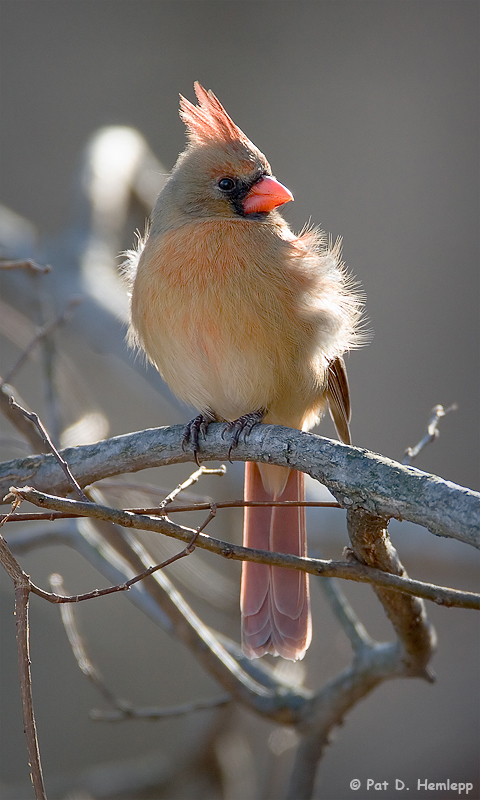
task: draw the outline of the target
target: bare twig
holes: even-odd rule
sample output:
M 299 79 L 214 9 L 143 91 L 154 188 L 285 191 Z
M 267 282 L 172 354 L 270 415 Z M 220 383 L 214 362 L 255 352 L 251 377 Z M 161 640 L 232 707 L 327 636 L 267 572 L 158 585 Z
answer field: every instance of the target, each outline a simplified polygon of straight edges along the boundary
M 171 504 L 180 493 L 184 491 L 197 482 L 204 475 L 225 475 L 226 471 L 226 467 L 223 465 L 219 468 L 208 468 L 204 466 L 200 466 L 195 472 L 191 474 L 187 480 L 180 484 L 166 496 L 158 506 L 158 511 L 160 512 L 164 510 L 167 505 Z M 210 503 L 205 506 L 209 507 Z
M 199 535 L 207 526 L 216 515 L 216 508 L 215 504 L 211 504 L 210 512 L 202 524 L 195 531 L 191 531 L 191 536 L 185 548 L 159 564 L 151 566 L 123 583 L 108 587 L 104 589 L 98 589 L 82 594 L 70 596 L 62 594 L 45 592 L 30 581 L 28 581 L 32 591 L 50 602 L 61 604 L 74 603 L 92 599 L 114 593 L 128 591 L 130 587 L 156 572 L 161 570 L 193 552 Z M 60 576 L 52 576 L 54 583 L 61 579 Z M 87 503 L 95 509 L 96 505 L 90 502 L 87 497 Z M 8 514 L 4 521 L 8 521 Z M 19 499 L 17 496 L 17 505 Z
M 72 605 L 67 603 L 60 605 L 60 612 L 62 621 L 74 656 L 79 668 L 86 677 L 94 684 L 97 689 L 107 701 L 121 712 L 129 710 L 130 704 L 120 698 L 116 697 L 107 686 L 99 670 L 92 662 L 88 656 L 77 626 Z M 56 573 L 50 576 L 50 585 L 56 594 L 62 596 L 66 596 L 62 576 Z
M 29 645 L 29 617 L 28 612 L 30 588 L 30 581 L 28 575 L 23 571 L 11 552 L 4 538 L 0 534 L 0 561 L 12 579 L 15 587 L 15 613 L 17 632 L 17 648 L 20 682 L 20 687 L 23 717 L 32 782 L 34 788 L 36 800 L 46 800 L 34 712 L 32 694 Z M 18 501 L 14 501 L 12 511 L 18 505 Z
M 40 435 L 37 428 L 32 421 L 26 418 L 23 409 L 21 402 L 12 403 L 11 400 L 14 396 L 14 389 L 0 379 L 0 408 L 5 417 L 7 417 L 13 426 L 25 437 L 34 453 L 44 453 L 50 451 L 44 440 L 43 436 Z M 17 400 L 20 400 L 17 393 Z
M 66 308 L 50 323 L 40 328 L 20 355 L 5 377 L 2 383 L 9 383 L 27 359 L 34 348 L 39 342 L 50 334 L 55 328 L 59 326 L 67 320 L 72 310 L 82 302 L 82 298 L 74 297 L 67 304 Z
M 130 600 L 157 624 L 188 646 L 206 669 L 212 673 L 224 686 L 225 690 L 255 708 L 259 703 L 266 713 L 292 715 L 298 707 L 298 693 L 285 695 L 283 686 L 279 699 L 272 692 L 278 685 L 278 680 L 265 665 L 249 661 L 234 642 L 209 628 L 198 618 L 172 584 L 165 571 L 159 571 L 145 579 L 140 592 L 135 585 L 130 588 Z M 127 579 L 152 563 L 152 559 L 135 535 L 109 522 L 90 520 L 88 536 L 84 536 L 76 525 L 62 528 L 57 539 L 74 547 L 98 570 L 113 582 L 119 583 L 119 573 Z M 58 597 L 47 593 L 46 599 L 56 602 Z M 265 702 L 271 706 L 265 709 Z M 43 597 L 43 589 L 38 592 Z
M 115 722 L 130 719 L 143 719 L 158 720 L 190 714 L 197 711 L 220 707 L 229 704 L 232 699 L 229 695 L 218 698 L 214 698 L 202 701 L 197 701 L 167 708 L 157 708 L 151 707 L 139 708 L 131 707 L 124 710 L 118 709 L 111 711 L 104 711 L 95 709 L 90 712 L 90 718 L 96 721 L 100 721 Z
M 424 436 L 415 447 L 408 447 L 405 452 L 403 460 L 403 465 L 409 465 L 428 444 L 434 442 L 439 435 L 438 425 L 441 419 L 449 413 L 458 409 L 458 405 L 455 402 L 446 409 L 441 405 L 436 405 L 432 410 L 430 419 Z
M 27 260 L 4 260 L 0 259 L 0 270 L 27 269 L 33 272 L 33 273 L 46 274 L 52 269 L 50 265 L 39 265 L 34 261 L 29 259 Z
M 326 578 L 321 581 L 321 585 L 328 599 L 337 619 L 349 640 L 356 657 L 361 656 L 367 648 L 372 648 L 375 643 L 368 633 L 364 626 L 357 616 L 338 584 L 336 579 Z
M 152 565 L 146 569 L 125 582 L 101 589 L 97 589 L 77 595 L 66 595 L 47 592 L 31 582 L 31 591 L 49 602 L 57 604 L 65 604 L 76 603 L 101 597 L 111 594 L 121 592 L 128 591 L 130 587 L 185 556 L 193 552 L 194 546 L 198 533 L 195 531 L 190 543 L 180 552 L 159 564 Z
M 256 550 L 235 545 L 204 535 L 197 530 L 178 525 L 165 518 L 139 514 L 110 508 L 92 503 L 86 503 L 64 498 L 54 497 L 28 487 L 19 488 L 11 487 L 11 493 L 16 497 L 27 500 L 41 507 L 47 507 L 64 511 L 73 510 L 78 514 L 111 522 L 124 527 L 150 531 L 163 534 L 184 541 L 190 546 L 193 536 L 197 546 L 233 560 L 246 560 L 293 569 L 299 569 L 318 576 L 335 577 L 374 584 L 413 596 L 423 597 L 441 605 L 454 606 L 476 609 L 480 608 L 480 595 L 437 586 L 386 572 L 355 562 L 351 563 L 328 561 L 299 557 L 287 554 Z M 125 589 L 115 587 L 108 590 L 99 590 L 86 596 L 104 594 Z M 32 587 L 32 591 L 50 600 L 50 595 L 37 587 Z M 51 602 L 65 602 L 65 598 L 51 600 Z M 143 574 L 127 583 L 144 578 Z M 165 567 L 171 560 L 160 565 Z M 159 569 L 158 565 L 151 570 Z
M 262 507 L 297 506 L 311 508 L 331 508 L 342 509 L 341 505 L 336 501 L 251 501 L 239 500 L 237 501 L 223 501 L 215 504 L 217 509 L 252 507 Z M 80 514 L 56 511 L 50 512 L 31 512 L 0 515 L 0 522 L 4 517 L 8 517 L 7 522 L 50 521 L 58 519 L 66 519 L 77 518 Z M 208 510 L 212 506 L 211 502 L 201 502 L 188 505 L 179 505 L 171 506 L 168 510 L 169 515 L 176 512 L 186 512 Z M 160 512 L 162 509 L 161 505 L 150 507 L 135 507 L 123 509 L 132 513 L 155 515 L 161 516 Z
M 16 411 L 23 413 L 26 419 L 33 423 L 48 446 L 51 452 L 62 469 L 70 485 L 75 491 L 78 497 L 85 502 L 89 502 L 88 498 L 74 477 L 68 464 L 58 451 L 52 441 L 47 431 L 36 413 L 28 411 L 21 406 L 11 397 L 10 404 Z
M 63 624 L 76 661 L 80 670 L 93 684 L 105 699 L 109 703 L 115 708 L 111 711 L 95 710 L 90 711 L 90 717 L 97 721 L 117 721 L 131 719 L 161 719 L 189 714 L 195 711 L 213 708 L 225 705 L 232 699 L 228 696 L 202 701 L 198 701 L 164 709 L 135 707 L 132 703 L 116 696 L 107 686 L 97 666 L 93 663 L 88 655 L 83 641 L 77 626 L 72 604 L 60 604 L 60 611 Z M 50 576 L 50 583 L 55 593 L 64 596 L 65 592 L 62 575 L 54 574 Z
M 36 800 L 46 800 L 37 734 L 34 713 L 31 684 L 29 641 L 29 630 L 28 607 L 30 590 L 28 583 L 21 581 L 15 587 L 15 609 L 17 632 L 17 645 L 23 717 L 32 782 L 34 789 Z

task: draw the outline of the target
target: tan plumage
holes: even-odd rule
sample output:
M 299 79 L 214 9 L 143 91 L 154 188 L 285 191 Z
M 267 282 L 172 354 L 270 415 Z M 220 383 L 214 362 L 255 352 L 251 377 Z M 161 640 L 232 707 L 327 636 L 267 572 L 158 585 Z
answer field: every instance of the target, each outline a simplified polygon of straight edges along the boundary
M 354 345 L 360 304 L 341 266 L 338 246 L 327 247 L 322 236 L 312 230 L 296 237 L 275 208 L 293 197 L 273 178 L 266 158 L 234 124 L 215 96 L 195 83 L 199 107 L 181 98 L 181 115 L 186 124 L 190 142 L 180 157 L 154 208 L 149 234 L 129 264 L 132 287 L 130 341 L 143 348 L 172 390 L 182 400 L 218 420 L 232 421 L 263 408 L 265 421 L 306 430 L 316 424 L 327 402 L 342 440 L 349 441 L 349 409 L 348 387 L 342 354 Z M 301 573 L 245 563 L 242 580 L 243 640 L 245 652 L 252 658 L 267 652 L 300 659 L 309 645 L 311 629 L 307 577 Z M 303 509 L 249 509 L 245 513 L 245 541 L 248 546 L 305 554 L 305 519 Z M 304 476 L 276 466 L 246 464 L 246 499 L 297 499 L 304 496 Z

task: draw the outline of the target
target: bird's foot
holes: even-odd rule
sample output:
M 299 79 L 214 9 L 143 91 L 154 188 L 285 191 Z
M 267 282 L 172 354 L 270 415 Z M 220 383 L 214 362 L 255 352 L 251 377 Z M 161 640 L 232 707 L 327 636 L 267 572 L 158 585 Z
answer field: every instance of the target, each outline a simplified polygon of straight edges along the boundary
M 236 420 L 226 423 L 222 436 L 223 438 L 225 433 L 233 431 L 232 441 L 229 449 L 228 456 L 229 460 L 233 449 L 237 447 L 241 435 L 243 432 L 244 439 L 248 436 L 255 425 L 261 423 L 266 413 L 266 409 L 261 409 L 241 416 Z
M 189 444 L 193 450 L 195 461 L 199 467 L 200 466 L 197 455 L 200 436 L 206 437 L 209 425 L 217 420 L 213 413 L 206 412 L 198 415 L 185 426 L 182 441 L 182 449 L 186 450 Z

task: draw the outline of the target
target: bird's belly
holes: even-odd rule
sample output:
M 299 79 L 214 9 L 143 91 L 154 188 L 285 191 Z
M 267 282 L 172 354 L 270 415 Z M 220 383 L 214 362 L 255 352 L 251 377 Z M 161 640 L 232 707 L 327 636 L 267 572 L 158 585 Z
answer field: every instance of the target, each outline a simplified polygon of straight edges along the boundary
M 148 354 L 173 392 L 183 401 L 200 410 L 212 410 L 220 419 L 233 420 L 242 415 L 268 406 L 271 399 L 275 378 L 273 366 L 266 355 L 251 342 L 247 345 L 234 326 L 223 323 L 221 329 L 204 315 L 194 323 L 190 315 L 182 314 L 181 318 L 172 319 L 164 325 L 155 327 L 155 335 L 150 337 L 146 349 Z

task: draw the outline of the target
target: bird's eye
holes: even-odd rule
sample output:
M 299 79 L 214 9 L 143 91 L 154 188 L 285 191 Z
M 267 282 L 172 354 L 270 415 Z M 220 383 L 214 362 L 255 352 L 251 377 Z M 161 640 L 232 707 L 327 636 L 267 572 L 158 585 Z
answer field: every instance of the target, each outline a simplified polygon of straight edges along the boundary
M 223 177 L 225 178 L 221 178 L 218 182 L 218 186 L 222 191 L 227 192 L 232 190 L 235 186 L 235 182 L 232 178 L 228 177 Z

